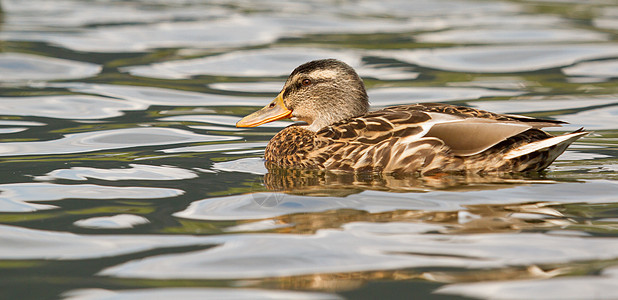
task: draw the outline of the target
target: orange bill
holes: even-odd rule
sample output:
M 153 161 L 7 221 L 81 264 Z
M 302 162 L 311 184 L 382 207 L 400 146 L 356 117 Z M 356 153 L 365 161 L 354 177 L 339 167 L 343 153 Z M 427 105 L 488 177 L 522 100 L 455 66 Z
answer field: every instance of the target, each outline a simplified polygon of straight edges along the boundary
M 251 114 L 246 116 L 236 123 L 236 127 L 254 127 L 270 122 L 287 118 L 291 116 L 292 111 L 285 106 L 283 102 L 282 93 L 280 93 L 270 104 L 259 110 Z

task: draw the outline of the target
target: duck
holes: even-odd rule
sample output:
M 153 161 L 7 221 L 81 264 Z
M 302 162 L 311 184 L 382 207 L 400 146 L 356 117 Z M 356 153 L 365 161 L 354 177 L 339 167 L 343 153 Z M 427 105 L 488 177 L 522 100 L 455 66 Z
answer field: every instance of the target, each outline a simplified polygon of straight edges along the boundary
M 470 107 L 438 103 L 421 103 L 393 106 L 371 111 L 364 82 L 352 67 L 342 61 L 334 59 L 321 59 L 304 63 L 293 70 L 285 82 L 283 88 L 274 100 L 261 109 L 244 117 L 237 122 L 236 127 L 253 127 L 278 120 L 289 119 L 297 122 L 281 130 L 269 142 L 265 149 L 264 158 L 268 164 L 284 168 L 303 169 L 313 169 L 336 172 L 399 173 L 425 175 L 452 173 L 477 174 L 496 172 L 507 173 L 538 172 L 548 167 L 571 143 L 588 134 L 581 128 L 573 132 L 555 136 L 543 130 L 544 127 L 558 127 L 567 122 L 516 115 L 494 113 Z

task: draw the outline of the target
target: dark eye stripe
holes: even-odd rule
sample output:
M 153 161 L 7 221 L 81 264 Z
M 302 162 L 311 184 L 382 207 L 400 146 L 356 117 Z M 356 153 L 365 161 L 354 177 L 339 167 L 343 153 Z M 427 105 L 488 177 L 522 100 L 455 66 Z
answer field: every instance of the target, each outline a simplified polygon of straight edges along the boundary
M 283 97 L 284 99 L 292 92 L 292 88 L 289 86 L 287 87 L 286 88 L 283 93 Z
M 291 84 L 286 87 L 285 88 L 283 92 L 282 97 L 285 98 L 291 93 L 295 91 L 300 90 L 303 86 L 302 84 L 302 80 Z M 328 80 L 318 79 L 313 79 L 312 81 L 311 79 L 311 84 L 314 84 L 326 82 Z

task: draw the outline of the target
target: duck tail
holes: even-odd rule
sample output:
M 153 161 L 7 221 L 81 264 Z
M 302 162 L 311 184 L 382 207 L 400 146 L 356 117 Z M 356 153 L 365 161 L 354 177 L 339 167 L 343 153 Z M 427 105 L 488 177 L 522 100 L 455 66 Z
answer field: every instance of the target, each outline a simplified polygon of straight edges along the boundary
M 583 127 L 575 131 L 562 135 L 529 143 L 514 149 L 506 153 L 504 157 L 506 159 L 513 159 L 528 154 L 539 151 L 548 150 L 549 148 L 550 157 L 548 157 L 548 162 L 551 163 L 566 150 L 569 145 L 580 138 L 589 134 L 591 132 L 584 131 Z

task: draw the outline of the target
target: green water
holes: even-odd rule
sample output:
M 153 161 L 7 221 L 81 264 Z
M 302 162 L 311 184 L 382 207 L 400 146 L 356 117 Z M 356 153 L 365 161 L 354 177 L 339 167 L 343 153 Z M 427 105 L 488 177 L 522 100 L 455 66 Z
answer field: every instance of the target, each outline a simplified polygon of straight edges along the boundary
M 424 299 L 618 299 L 618 83 L 618 6 L 611 1 L 305 1 L 297 4 L 280 1 L 88 1 L 2 0 L 0 19 L 0 271 L 0 299 L 14 299 Z M 267 171 L 261 157 L 269 138 L 291 122 L 283 121 L 248 129 L 235 128 L 235 121 L 275 98 L 290 71 L 302 62 L 329 57 L 341 59 L 354 67 L 365 81 L 373 108 L 417 102 L 442 102 L 507 113 L 563 120 L 571 124 L 553 130 L 556 134 L 584 127 L 593 133 L 573 144 L 545 173 L 532 175 L 426 178 L 410 178 Z

